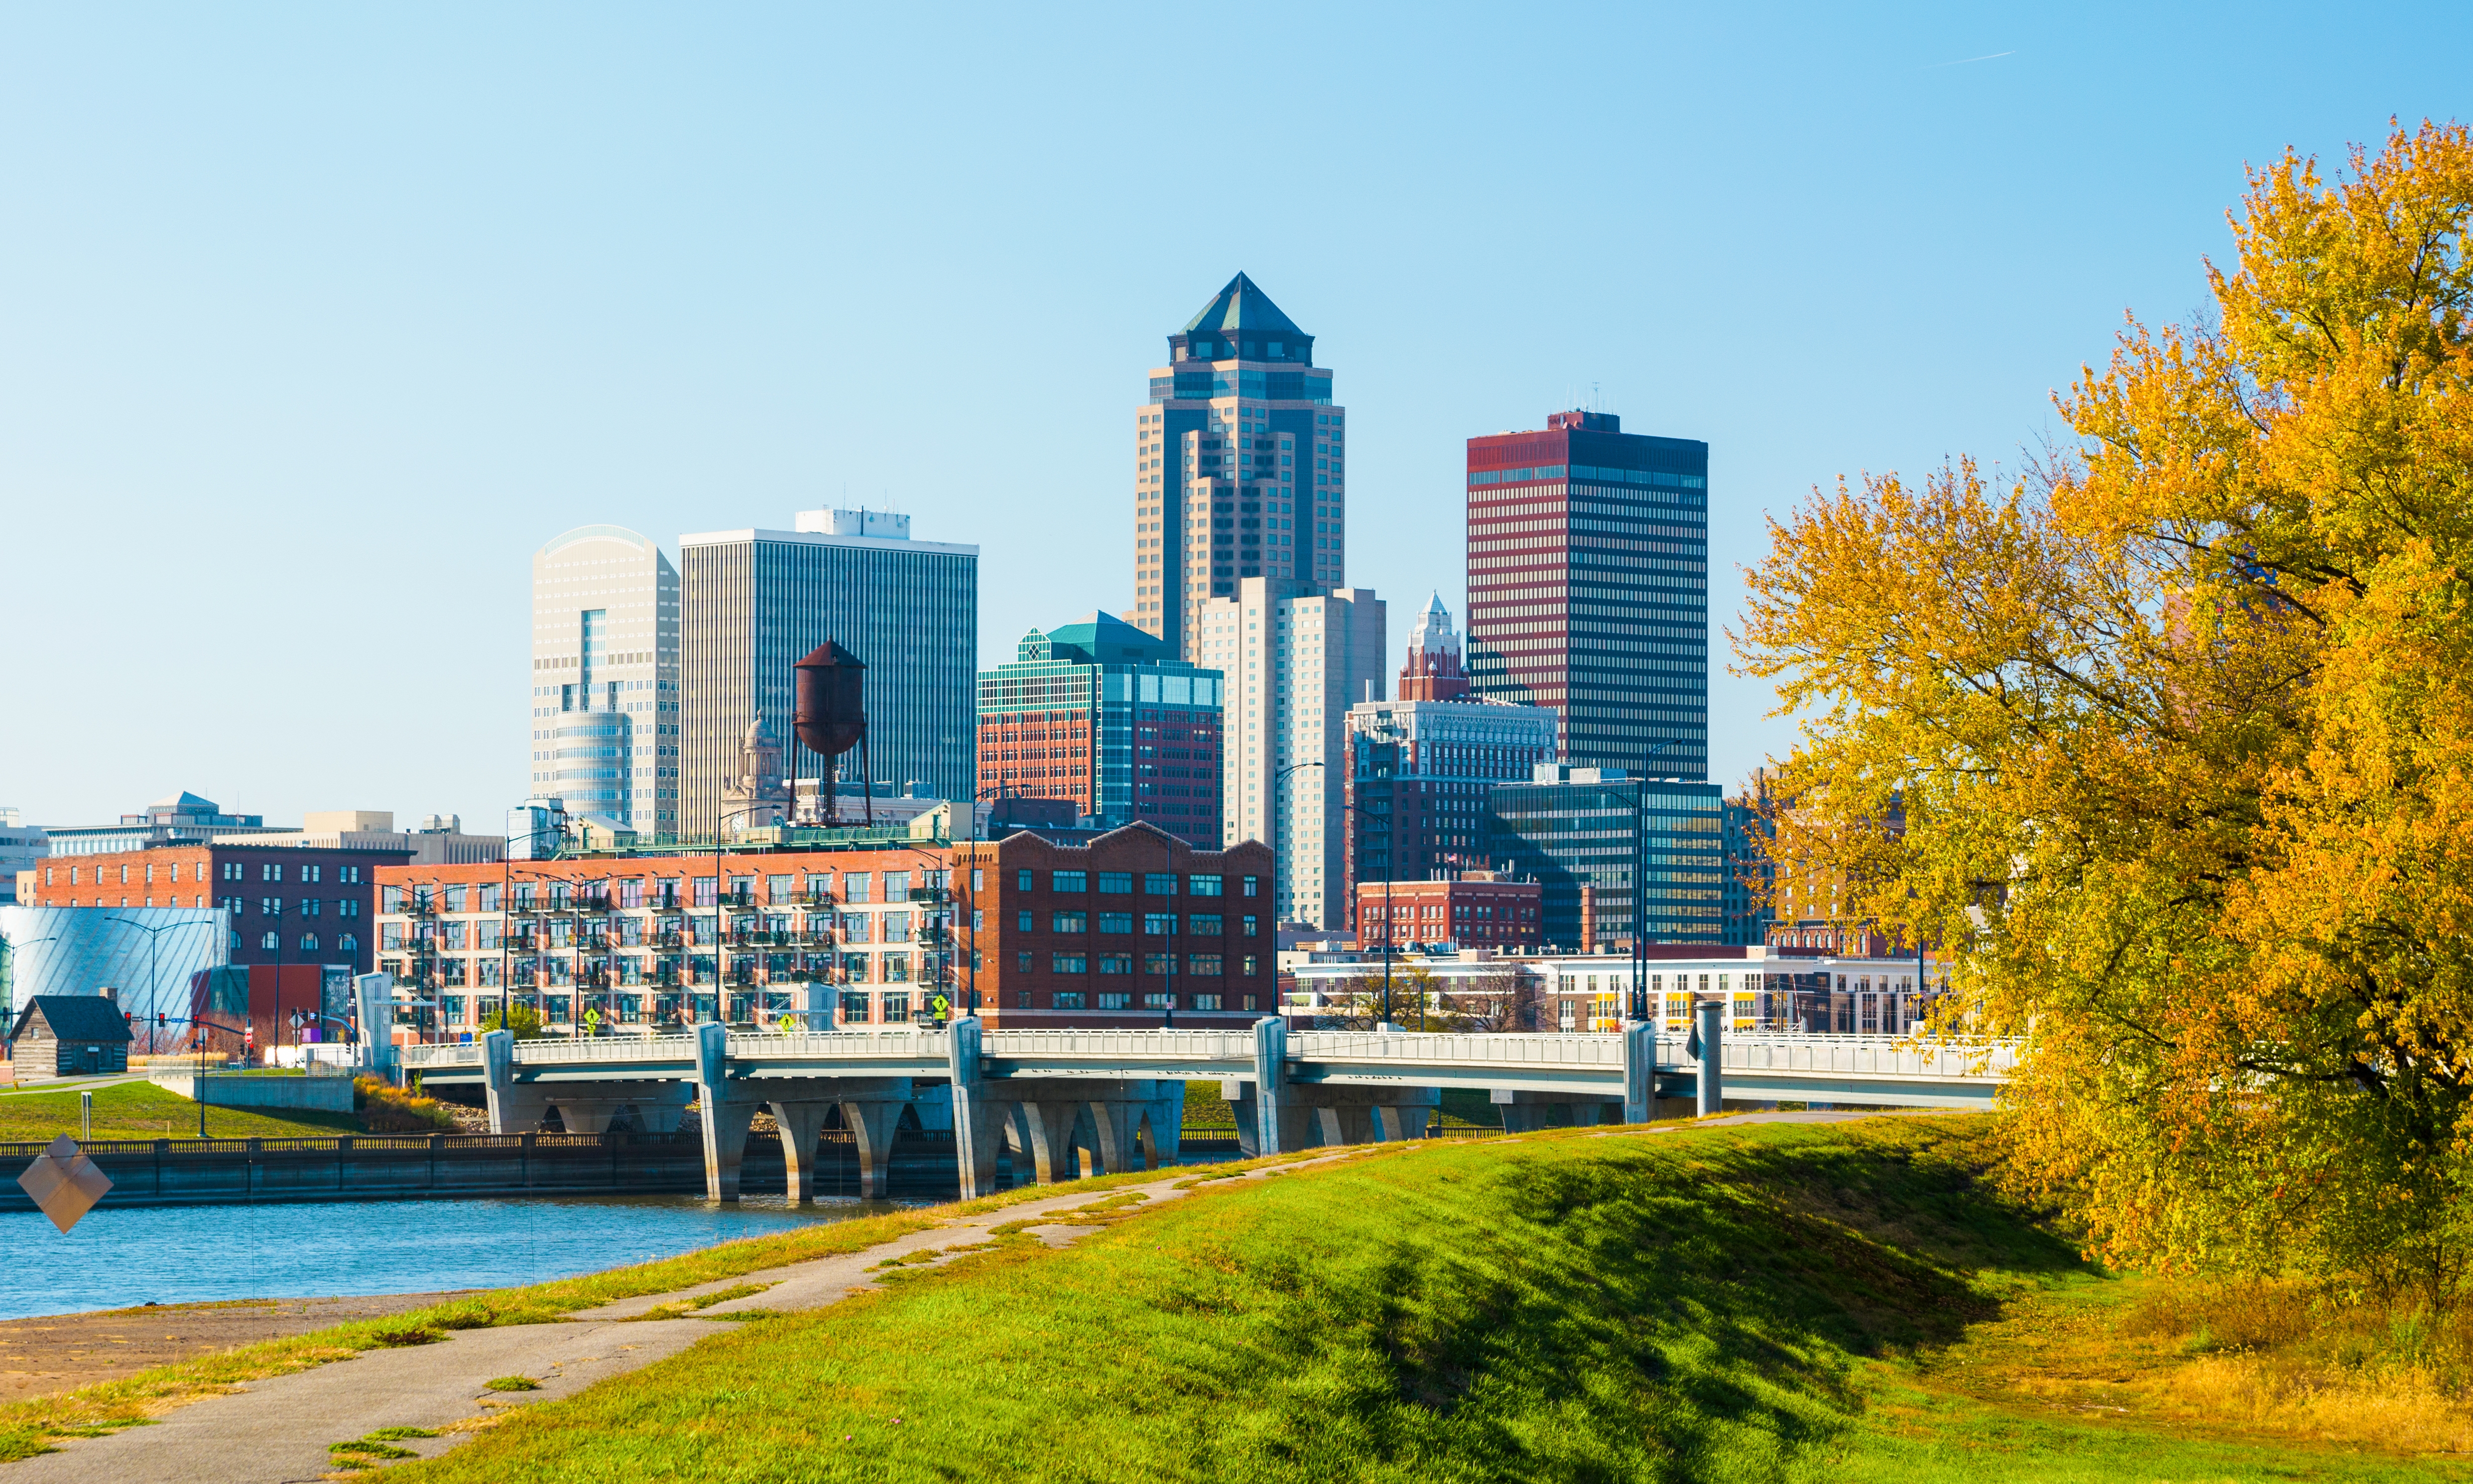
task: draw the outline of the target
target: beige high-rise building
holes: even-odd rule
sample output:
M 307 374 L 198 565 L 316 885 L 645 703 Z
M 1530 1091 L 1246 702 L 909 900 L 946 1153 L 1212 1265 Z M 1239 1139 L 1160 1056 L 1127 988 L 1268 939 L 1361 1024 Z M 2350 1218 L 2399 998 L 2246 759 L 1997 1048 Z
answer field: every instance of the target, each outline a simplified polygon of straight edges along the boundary
M 1129 618 L 1189 662 L 1201 662 L 1194 628 L 1209 604 L 1236 599 L 1240 582 L 1259 578 L 1279 597 L 1337 587 L 1345 583 L 1345 413 L 1332 401 L 1332 372 L 1312 366 L 1312 340 L 1239 273 L 1169 343 L 1170 364 L 1151 371 L 1149 396 L 1137 418 L 1137 589 Z
M 1258 839 L 1273 846 L 1278 860 L 1274 898 L 1278 920 L 1337 929 L 1348 922 L 1346 879 L 1347 712 L 1357 702 L 1385 700 L 1386 617 L 1384 602 L 1363 588 L 1284 592 L 1282 580 L 1259 577 L 1238 580 L 1234 595 L 1207 600 L 1192 625 L 1196 662 L 1223 671 L 1223 833 L 1227 844 Z
M 627 528 L 594 524 L 567 531 L 538 550 L 533 561 L 533 603 L 530 796 L 562 798 L 569 816 L 595 816 L 642 834 L 674 832 L 678 826 L 681 582 L 677 570 L 652 540 Z

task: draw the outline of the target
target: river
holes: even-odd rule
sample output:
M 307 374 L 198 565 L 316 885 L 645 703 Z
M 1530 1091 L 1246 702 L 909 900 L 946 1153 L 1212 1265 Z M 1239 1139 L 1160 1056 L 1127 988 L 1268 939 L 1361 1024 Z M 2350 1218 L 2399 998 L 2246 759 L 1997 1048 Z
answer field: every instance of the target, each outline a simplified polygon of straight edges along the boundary
M 62 1236 L 39 1212 L 0 1213 L 0 1239 L 14 1256 L 0 1271 L 0 1320 L 137 1305 L 267 1297 L 349 1296 L 501 1286 L 533 1282 L 671 1256 L 720 1242 L 889 1209 L 889 1204 L 828 1200 L 794 1209 L 779 1195 L 716 1206 L 693 1195 L 552 1199 L 525 1198 L 98 1209 Z

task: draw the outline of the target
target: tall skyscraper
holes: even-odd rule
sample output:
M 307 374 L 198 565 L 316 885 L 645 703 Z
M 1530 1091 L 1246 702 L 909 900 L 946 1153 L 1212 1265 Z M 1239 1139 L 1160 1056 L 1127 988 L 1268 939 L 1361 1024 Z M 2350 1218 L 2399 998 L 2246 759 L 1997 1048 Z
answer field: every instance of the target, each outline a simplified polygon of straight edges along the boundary
M 1223 838 L 1231 845 L 1250 839 L 1271 844 L 1278 859 L 1273 901 L 1279 919 L 1333 928 L 1347 919 L 1344 813 L 1347 794 L 1344 714 L 1355 700 L 1381 699 L 1387 644 L 1385 605 L 1369 590 L 1347 588 L 1288 594 L 1282 579 L 1240 578 L 1236 594 L 1208 601 L 1193 626 L 1198 663 L 1226 675 Z
M 1561 756 L 1572 765 L 1627 769 L 1633 777 L 1705 778 L 1707 766 L 1707 444 L 1702 442 L 1624 434 L 1611 414 L 1563 411 L 1549 418 L 1547 430 L 1472 438 L 1467 442 L 1469 669 L 1479 695 L 1554 708 L 1561 716 Z
M 1351 844 L 1343 853 L 1352 882 L 1433 880 L 1494 864 L 1487 814 L 1489 791 L 1495 782 L 1529 779 L 1536 765 L 1554 761 L 1558 718 L 1549 709 L 1475 697 L 1463 666 L 1460 640 L 1437 593 L 1411 629 L 1396 701 L 1359 701 L 1347 713 L 1347 779 L 1352 804 L 1340 821 Z
M 1276 598 L 1345 583 L 1345 411 L 1332 404 L 1332 372 L 1312 367 L 1312 340 L 1239 273 L 1179 332 L 1168 336 L 1170 365 L 1151 371 L 1149 396 L 1137 418 L 1137 586 L 1133 620 L 1188 661 L 1199 659 L 1193 628 L 1209 602 L 1235 599 L 1241 581 L 1263 579 Z
M 569 816 L 595 815 L 645 834 L 676 830 L 679 774 L 680 575 L 655 543 L 636 531 L 592 524 L 568 531 L 539 549 L 533 561 L 533 677 L 528 796 L 560 796 Z
M 730 823 L 721 819 L 723 793 L 735 783 L 751 733 L 788 754 L 794 713 L 794 664 L 826 639 L 835 640 L 865 664 L 870 763 L 878 783 L 923 783 L 946 800 L 968 802 L 973 794 L 977 546 L 912 541 L 907 515 L 836 510 L 799 513 L 792 531 L 744 530 L 682 536 L 684 756 L 679 828 L 703 835 Z M 816 754 L 802 752 L 783 760 L 803 776 L 814 776 Z M 853 779 L 860 759 L 855 750 L 843 759 Z
M 980 672 L 978 693 L 978 797 L 1019 796 L 1073 800 L 1079 813 L 1113 827 L 1144 820 L 1202 850 L 1220 849 L 1221 675 L 1176 658 L 1164 642 L 1110 614 L 1098 612 L 1047 633 L 1034 629 L 1020 640 L 1014 662 Z

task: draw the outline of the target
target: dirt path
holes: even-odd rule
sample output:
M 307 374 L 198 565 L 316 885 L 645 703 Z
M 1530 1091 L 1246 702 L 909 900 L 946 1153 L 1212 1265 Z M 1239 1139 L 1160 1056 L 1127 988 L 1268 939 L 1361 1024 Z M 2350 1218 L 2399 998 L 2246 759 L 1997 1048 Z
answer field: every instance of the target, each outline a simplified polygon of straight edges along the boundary
M 232 1301 L 138 1307 L 0 1321 L 0 1400 L 13 1400 L 74 1389 L 149 1369 L 265 1340 L 310 1332 L 355 1320 L 380 1317 L 435 1304 L 453 1296 L 444 1292 L 344 1298 Z
M 256 1381 L 165 1413 L 156 1423 L 101 1438 L 61 1440 L 59 1451 L 0 1467 L 0 1484 L 281 1484 L 321 1479 L 333 1470 L 326 1446 L 392 1427 L 428 1428 L 442 1436 L 396 1440 L 396 1446 L 432 1457 L 492 1422 L 503 1409 L 564 1398 L 598 1380 L 643 1367 L 687 1348 L 733 1311 L 816 1309 L 877 1286 L 878 1269 L 890 1259 L 920 1255 L 922 1262 L 951 1260 L 952 1250 L 991 1242 L 993 1227 L 1030 1223 L 1032 1235 L 1059 1247 L 1097 1228 L 1040 1220 L 1138 1192 L 1146 1208 L 1181 1198 L 1179 1186 L 1210 1167 L 1179 1165 L 1143 1184 L 1062 1194 L 954 1220 L 849 1255 L 801 1263 L 578 1312 L 560 1323 L 458 1331 L 436 1345 L 371 1352 L 294 1375 Z M 767 1286 L 759 1293 L 707 1304 L 692 1317 L 654 1317 L 662 1307 L 754 1284 Z M 485 1383 L 511 1375 L 531 1377 L 539 1391 L 494 1392 Z M 1293 1169 L 1364 1152 L 1354 1147 L 1276 1168 Z M 1259 1180 L 1276 1171 L 1264 1170 L 1228 1178 Z

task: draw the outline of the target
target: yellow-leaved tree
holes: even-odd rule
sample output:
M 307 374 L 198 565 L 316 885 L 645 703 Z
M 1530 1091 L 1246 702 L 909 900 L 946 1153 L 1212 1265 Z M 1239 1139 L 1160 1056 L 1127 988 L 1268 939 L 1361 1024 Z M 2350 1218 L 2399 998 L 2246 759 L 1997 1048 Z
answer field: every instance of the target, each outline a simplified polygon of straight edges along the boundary
M 2067 1209 L 2107 1260 L 2185 1270 L 2299 1273 L 2389 1301 L 2451 1304 L 2473 1268 L 2473 144 L 2463 128 L 2423 125 L 2330 177 L 2294 155 L 2256 173 L 2234 219 L 2238 263 L 2211 270 L 2213 323 L 2125 330 L 2111 359 L 2059 400 L 2076 443 L 2016 484 L 1994 489 L 1966 462 L 1915 486 L 1883 477 L 1823 494 L 1772 531 L 1737 643 L 1809 721 L 1782 773 L 1779 853 L 1844 873 L 1858 912 L 1960 950 L 1963 1002 L 1981 1029 L 2027 1038 L 2029 1058 L 2007 1102 L 2015 1173 Z

